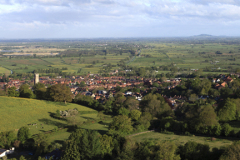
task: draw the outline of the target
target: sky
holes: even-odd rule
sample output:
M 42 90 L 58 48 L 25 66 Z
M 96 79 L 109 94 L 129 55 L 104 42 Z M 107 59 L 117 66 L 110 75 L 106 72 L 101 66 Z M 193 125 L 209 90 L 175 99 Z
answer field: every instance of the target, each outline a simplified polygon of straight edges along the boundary
M 101 38 L 106 37 L 110 38 L 133 37 L 183 37 L 204 34 L 208 34 L 218 36 L 240 36 L 240 0 L 0 0 L 0 39 L 23 39 L 46 38 Z

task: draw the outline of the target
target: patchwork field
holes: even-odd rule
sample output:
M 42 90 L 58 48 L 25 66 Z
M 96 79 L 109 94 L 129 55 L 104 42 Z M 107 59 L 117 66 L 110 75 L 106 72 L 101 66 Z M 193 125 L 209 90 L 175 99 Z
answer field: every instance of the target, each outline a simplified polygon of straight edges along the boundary
M 139 41 L 133 40 L 132 42 L 123 40 L 108 40 L 73 42 L 57 42 L 51 41 L 48 43 L 43 42 L 19 43 L 5 43 L 0 46 L 1 53 L 9 56 L 0 56 L 0 62 L 1 66 L 9 70 L 19 73 L 32 72 L 36 69 L 65 68 L 62 72 L 79 74 L 94 73 L 98 73 L 103 66 L 109 63 L 113 65 L 112 69 L 120 69 L 117 65 L 123 59 L 127 66 L 134 67 L 148 67 L 171 66 L 175 66 L 183 70 L 196 69 L 201 69 L 214 70 L 214 72 L 226 73 L 233 72 L 238 68 L 240 68 L 240 48 L 236 39 L 229 39 L 223 40 L 219 38 L 214 40 L 202 39 L 198 40 L 192 39 L 193 40 L 188 39 L 176 40 L 175 39 L 163 41 L 159 40 L 154 41 L 150 39 L 150 40 Z M 67 57 L 62 55 L 55 57 L 54 55 L 67 50 L 74 51 L 74 53 L 82 50 L 89 51 L 93 54 L 75 54 L 77 55 Z M 21 54 L 36 54 L 36 57 L 27 57 L 23 56 L 15 57 L 10 56 L 10 54 Z M 128 50 L 132 50 L 137 51 L 140 55 L 132 57 Z M 98 54 L 98 51 L 105 51 L 109 49 L 108 54 Z M 115 51 L 121 51 L 121 46 L 126 48 L 126 54 L 123 50 L 120 54 Z M 0 73 L 4 73 L 1 68 Z M 3 50 L 10 51 L 5 53 Z

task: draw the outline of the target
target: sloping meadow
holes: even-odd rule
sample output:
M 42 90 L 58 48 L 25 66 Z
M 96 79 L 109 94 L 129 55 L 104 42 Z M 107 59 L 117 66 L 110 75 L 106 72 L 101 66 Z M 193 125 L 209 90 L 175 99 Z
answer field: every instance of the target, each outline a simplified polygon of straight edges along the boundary
M 62 119 L 58 119 L 53 116 L 57 110 L 67 110 L 76 108 L 79 112 L 76 118 L 80 121 L 84 121 L 84 118 L 81 117 L 81 115 L 86 114 L 97 114 L 98 112 L 92 109 L 76 104 L 69 103 L 67 104 L 56 102 L 51 102 L 42 100 L 28 99 L 22 98 L 4 97 L 0 97 L 0 114 L 1 112 L 0 120 L 1 124 L 0 127 L 0 132 L 15 130 L 13 131 L 17 131 L 20 127 L 25 126 L 29 127 L 31 133 L 34 134 L 38 133 L 41 131 L 46 131 L 51 130 L 55 128 L 61 128 L 67 126 L 67 121 Z

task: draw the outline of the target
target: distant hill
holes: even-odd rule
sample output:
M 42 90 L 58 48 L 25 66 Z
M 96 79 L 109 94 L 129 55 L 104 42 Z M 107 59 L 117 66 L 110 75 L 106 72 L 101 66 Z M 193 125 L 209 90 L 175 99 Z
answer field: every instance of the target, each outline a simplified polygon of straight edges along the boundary
M 195 37 L 213 37 L 213 35 L 205 34 L 202 34 L 198 35 L 193 36 Z

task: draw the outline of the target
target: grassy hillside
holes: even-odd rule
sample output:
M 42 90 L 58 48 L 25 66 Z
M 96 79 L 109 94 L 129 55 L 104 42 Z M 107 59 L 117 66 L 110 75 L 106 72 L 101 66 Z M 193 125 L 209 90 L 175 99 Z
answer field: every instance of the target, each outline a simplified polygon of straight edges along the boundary
M 80 105 L 68 103 L 68 104 L 52 102 L 40 100 L 20 98 L 4 97 L 0 97 L 0 113 L 2 113 L 0 117 L 1 124 L 0 127 L 0 131 L 3 131 L 16 130 L 23 126 L 27 126 L 29 127 L 32 134 L 34 134 L 38 133 L 42 131 L 47 131 L 55 128 L 56 127 L 63 127 L 68 123 L 65 121 L 56 119 L 50 116 L 52 114 L 56 112 L 56 110 L 66 110 L 70 109 L 77 108 L 81 115 L 76 118 L 80 121 L 84 121 L 85 120 L 84 115 L 87 114 L 91 114 L 92 116 L 96 116 L 98 112 L 94 110 Z M 38 123 L 37 124 L 36 126 L 31 126 L 33 125 L 28 126 L 28 124 Z
M 231 145 L 233 141 L 233 140 L 237 140 L 233 138 L 231 139 L 223 139 L 217 138 L 216 141 L 211 141 L 211 137 L 192 136 L 172 135 L 164 134 L 156 132 L 151 132 L 143 134 L 142 134 L 130 137 L 132 139 L 139 142 L 141 141 L 150 140 L 166 142 L 164 141 L 170 141 L 175 143 L 178 145 L 183 145 L 189 141 L 192 141 L 203 144 L 208 144 L 210 148 L 219 148 L 223 146 Z

